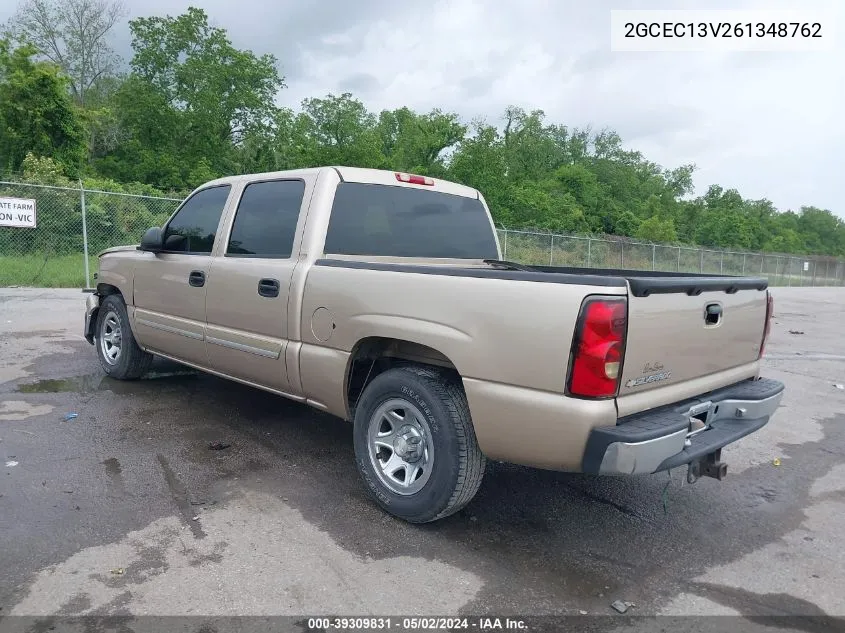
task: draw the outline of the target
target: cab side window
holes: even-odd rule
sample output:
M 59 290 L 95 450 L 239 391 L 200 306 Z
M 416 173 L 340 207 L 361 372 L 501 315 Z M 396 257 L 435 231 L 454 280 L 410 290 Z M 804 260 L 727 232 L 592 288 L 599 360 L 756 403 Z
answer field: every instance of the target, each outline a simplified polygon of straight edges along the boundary
M 164 250 L 170 252 L 178 252 L 188 254 L 211 254 L 220 218 L 224 209 L 230 190 L 230 185 L 222 185 L 207 188 L 199 191 L 187 200 L 167 225 L 164 236 Z
M 301 180 L 278 180 L 250 183 L 245 187 L 235 215 L 226 253 L 230 257 L 289 258 L 292 253 L 294 239 L 305 189 L 305 183 Z

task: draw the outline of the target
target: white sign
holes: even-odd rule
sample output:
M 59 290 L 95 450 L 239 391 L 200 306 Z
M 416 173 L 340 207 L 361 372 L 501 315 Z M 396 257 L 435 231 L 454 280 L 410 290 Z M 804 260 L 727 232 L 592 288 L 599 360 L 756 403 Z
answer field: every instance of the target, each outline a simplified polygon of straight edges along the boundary
M 806 271 L 810 270 L 809 269 L 809 262 L 804 262 L 803 266 L 803 270 Z
M 0 226 L 34 228 L 36 227 L 36 201 L 32 199 L 6 198 L 0 196 Z

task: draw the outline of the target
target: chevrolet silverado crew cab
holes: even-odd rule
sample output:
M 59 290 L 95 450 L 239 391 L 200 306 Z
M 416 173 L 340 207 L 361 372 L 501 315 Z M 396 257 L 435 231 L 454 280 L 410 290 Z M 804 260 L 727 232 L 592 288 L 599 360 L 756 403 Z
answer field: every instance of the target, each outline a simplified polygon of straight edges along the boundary
M 554 470 L 609 475 L 649 474 L 686 465 L 688 478 L 725 476 L 721 448 L 763 427 L 779 405 L 784 385 L 758 376 L 773 306 L 765 278 L 528 266 L 502 261 L 497 234 L 483 196 L 475 189 L 430 177 L 349 167 L 324 167 L 221 178 L 198 187 L 162 226 L 148 229 L 138 246 L 113 247 L 100 254 L 97 287 L 88 295 L 84 331 L 107 375 L 124 381 L 141 377 L 157 355 L 306 404 L 352 422 L 356 466 L 364 485 L 382 509 L 409 522 L 428 522 L 457 512 L 475 496 L 489 459 Z

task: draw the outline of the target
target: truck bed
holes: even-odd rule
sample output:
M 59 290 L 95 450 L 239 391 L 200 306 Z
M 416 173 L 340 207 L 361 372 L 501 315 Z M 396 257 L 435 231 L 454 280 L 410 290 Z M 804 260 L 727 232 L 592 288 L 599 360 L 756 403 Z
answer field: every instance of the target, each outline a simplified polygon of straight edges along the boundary
M 364 261 L 356 259 L 342 259 L 324 258 L 316 261 L 315 265 L 324 266 L 389 271 L 411 273 L 516 280 L 551 283 L 579 284 L 592 286 L 621 287 L 629 285 L 633 296 L 644 297 L 654 294 L 682 293 L 695 296 L 707 291 L 724 291 L 730 294 L 747 289 L 766 290 L 768 286 L 767 278 L 755 277 L 718 275 L 602 268 L 535 266 L 502 261 L 500 268 L 486 265 L 451 263 L 444 264 L 432 262 L 410 263 L 406 261 Z

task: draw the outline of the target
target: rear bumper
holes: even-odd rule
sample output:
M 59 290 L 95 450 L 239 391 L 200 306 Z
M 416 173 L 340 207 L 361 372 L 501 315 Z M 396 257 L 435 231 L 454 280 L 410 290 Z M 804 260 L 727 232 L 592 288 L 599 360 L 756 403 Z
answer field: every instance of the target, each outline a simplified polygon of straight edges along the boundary
M 763 427 L 780 404 L 785 386 L 777 380 L 761 379 L 744 381 L 679 403 L 619 419 L 615 426 L 596 427 L 591 431 L 585 450 L 582 466 L 583 472 L 597 474 L 648 474 L 695 462 L 731 443 Z
M 99 306 L 100 297 L 93 293 L 87 295 L 84 321 L 84 327 L 83 336 L 89 343 L 94 344 L 94 324 L 96 320 L 96 316 Z

